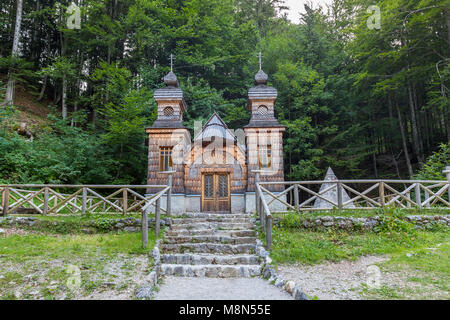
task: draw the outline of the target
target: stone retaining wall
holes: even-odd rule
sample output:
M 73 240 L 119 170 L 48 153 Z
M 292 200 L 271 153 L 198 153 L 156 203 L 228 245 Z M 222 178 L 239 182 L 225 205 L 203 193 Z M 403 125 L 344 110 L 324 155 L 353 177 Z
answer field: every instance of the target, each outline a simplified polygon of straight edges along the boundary
M 340 229 L 350 229 L 348 230 L 359 228 L 370 230 L 381 224 L 383 217 L 379 216 L 356 218 L 352 217 L 330 216 L 317 216 L 319 217 L 305 218 L 301 217 L 299 222 L 301 227 L 307 229 L 335 228 Z M 411 215 L 400 218 L 403 220 L 415 224 L 419 228 L 420 228 L 434 224 L 442 224 L 448 227 L 450 223 L 450 215 Z M 274 218 L 273 225 L 280 225 L 280 218 Z
M 91 233 L 97 230 L 100 230 L 104 232 L 113 231 L 136 232 L 141 231 L 141 219 L 128 217 L 126 218 L 109 219 L 97 220 L 93 219 L 88 221 L 81 221 L 83 228 L 81 231 L 85 233 Z M 17 226 L 32 227 L 46 224 L 55 226 L 59 224 L 67 224 L 71 223 L 63 220 L 58 221 L 56 220 L 44 220 L 33 217 L 19 217 L 9 216 L 5 218 L 0 218 L 0 225 L 7 226 Z M 160 219 L 160 226 L 170 225 L 171 221 L 170 218 Z M 151 228 L 155 225 L 155 218 L 148 218 L 148 227 Z M 107 221 L 107 224 L 102 225 L 98 224 L 101 220 L 103 222 Z

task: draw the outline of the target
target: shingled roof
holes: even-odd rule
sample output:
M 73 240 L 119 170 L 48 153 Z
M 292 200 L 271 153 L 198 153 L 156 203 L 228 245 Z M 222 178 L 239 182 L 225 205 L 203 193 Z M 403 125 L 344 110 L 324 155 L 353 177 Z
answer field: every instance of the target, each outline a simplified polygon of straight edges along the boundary
M 236 141 L 235 135 L 231 133 L 231 132 L 223 121 L 215 111 L 209 119 L 204 126 L 202 130 L 194 139 L 194 141 L 204 140 L 206 141 L 210 141 L 212 137 L 219 137 L 223 139 Z

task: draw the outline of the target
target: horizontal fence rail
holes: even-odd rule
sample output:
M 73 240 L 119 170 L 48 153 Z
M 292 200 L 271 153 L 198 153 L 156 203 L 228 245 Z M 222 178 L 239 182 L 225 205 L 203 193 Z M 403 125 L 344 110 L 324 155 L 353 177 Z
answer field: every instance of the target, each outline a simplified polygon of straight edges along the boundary
M 437 209 L 450 210 L 450 166 L 444 172 L 447 176 L 447 180 L 333 180 L 311 181 L 271 182 L 260 182 L 260 175 L 263 171 L 255 170 L 255 202 L 256 212 L 259 218 L 260 226 L 266 237 L 266 245 L 269 251 L 272 247 L 272 212 L 278 212 L 295 211 L 299 212 L 310 211 L 319 211 L 335 209 L 340 210 L 373 210 L 386 207 L 393 207 L 407 209 Z M 275 193 L 269 189 L 282 190 Z

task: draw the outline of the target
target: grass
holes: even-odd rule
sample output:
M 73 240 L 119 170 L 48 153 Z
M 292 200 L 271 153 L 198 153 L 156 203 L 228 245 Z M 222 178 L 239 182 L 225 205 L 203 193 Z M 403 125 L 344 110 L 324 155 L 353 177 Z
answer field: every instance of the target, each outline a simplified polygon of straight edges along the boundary
M 33 233 L 22 235 L 13 235 L 0 239 L 0 299 L 68 299 L 85 297 L 91 295 L 98 298 L 102 293 L 107 296 L 121 295 L 125 298 L 131 298 L 138 281 L 142 282 L 152 266 L 152 262 L 148 254 L 156 242 L 154 230 L 149 229 L 149 248 L 143 248 L 140 233 L 114 233 L 89 235 L 73 234 L 57 234 Z M 80 272 L 80 287 L 73 291 L 68 284 L 68 279 L 74 275 L 67 271 L 70 265 L 74 265 Z
M 294 229 L 282 230 L 279 228 L 274 228 L 273 235 L 273 249 L 271 253 L 271 257 L 275 263 L 291 263 L 314 264 L 321 263 L 325 261 L 338 261 L 346 259 L 354 260 L 364 255 L 378 255 L 405 252 L 409 250 L 430 246 L 447 241 L 449 241 L 449 235 L 447 231 L 439 232 L 429 232 L 425 231 L 417 232 L 414 236 L 407 233 L 395 232 L 378 233 L 370 232 L 353 232 L 351 233 L 331 230 L 327 232 L 317 231 L 296 230 Z
M 0 255 L 5 258 L 11 261 L 20 262 L 28 258 L 37 256 L 55 258 L 62 258 L 100 254 L 112 255 L 121 253 L 126 254 L 142 254 L 148 252 L 148 248 L 146 249 L 142 246 L 140 233 L 114 233 L 110 234 L 82 235 L 39 235 L 35 234 L 23 235 L 15 235 L 4 239 L 0 239 Z M 149 232 L 149 248 L 152 248 L 156 240 L 154 233 Z
M 372 255 L 378 255 L 386 257 L 386 261 L 377 263 L 382 272 L 384 282 L 379 288 L 370 288 L 364 283 L 354 289 L 360 294 L 361 298 L 372 299 L 449 299 L 450 261 L 450 232 L 446 226 L 434 226 L 428 229 L 420 230 L 416 229 L 413 224 L 398 219 L 399 214 L 386 216 L 381 225 L 373 231 L 348 231 L 332 229 L 322 230 L 311 230 L 298 228 L 296 223 L 280 223 L 285 228 L 273 227 L 273 246 L 271 257 L 275 264 L 295 264 L 310 265 L 347 260 L 354 261 L 363 256 Z M 285 216 L 289 220 L 293 217 Z M 260 237 L 264 241 L 264 234 Z

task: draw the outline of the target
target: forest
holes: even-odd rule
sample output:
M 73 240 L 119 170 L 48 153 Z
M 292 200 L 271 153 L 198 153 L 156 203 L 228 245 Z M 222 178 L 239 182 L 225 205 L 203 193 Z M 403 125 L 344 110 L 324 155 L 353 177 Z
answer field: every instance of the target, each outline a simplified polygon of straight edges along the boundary
M 339 178 L 443 179 L 442 168 L 450 163 L 450 105 L 448 99 L 450 83 L 450 0 L 333 0 L 330 6 L 320 7 L 312 1 L 306 5 L 299 21 L 288 21 L 284 0 L 76 0 L 72 2 L 80 9 L 79 28 L 69 25 L 71 0 L 1 0 L 0 5 L 0 134 L 0 183 L 140 184 L 146 181 L 147 143 L 144 129 L 156 119 L 156 106 L 152 91 L 164 85 L 161 79 L 170 69 L 170 54 L 174 55 L 174 69 L 186 99 L 185 125 L 192 129 L 195 120 L 205 121 L 215 110 L 231 128 L 240 128 L 248 123 L 247 94 L 258 68 L 258 53 L 262 52 L 263 69 L 269 76 L 269 84 L 277 88 L 276 116 L 287 128 L 284 137 L 285 180 L 321 179 L 330 165 Z M 30 96 L 31 104 L 44 105 L 46 118 L 23 127 L 25 106 L 16 101 L 19 89 Z M 380 9 L 380 25 L 373 27 L 374 11 L 367 9 L 374 5 Z

